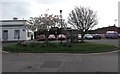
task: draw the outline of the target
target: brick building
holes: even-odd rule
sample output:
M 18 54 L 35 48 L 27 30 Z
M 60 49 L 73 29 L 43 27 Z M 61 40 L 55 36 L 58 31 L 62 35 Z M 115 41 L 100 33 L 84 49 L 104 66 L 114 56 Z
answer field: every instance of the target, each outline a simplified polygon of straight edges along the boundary
M 108 31 L 118 31 L 116 32 L 120 33 L 120 27 L 116 27 L 115 25 L 113 26 L 112 26 L 100 28 L 93 30 L 88 31 L 88 33 L 93 34 L 104 34 Z

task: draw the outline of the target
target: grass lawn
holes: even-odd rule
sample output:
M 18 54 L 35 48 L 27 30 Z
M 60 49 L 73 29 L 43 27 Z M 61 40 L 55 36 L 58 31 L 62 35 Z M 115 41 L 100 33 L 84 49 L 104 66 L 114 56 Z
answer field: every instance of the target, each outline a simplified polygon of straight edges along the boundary
M 69 44 L 65 43 L 61 44 L 60 43 L 54 44 L 56 43 L 46 43 L 48 44 L 44 43 L 34 43 L 24 44 L 22 45 L 18 44 L 10 46 L 4 47 L 3 49 L 4 51 L 15 52 L 100 52 L 107 51 L 116 50 L 114 49 L 118 47 L 111 45 L 99 44 L 91 43 L 85 42 L 87 43 L 79 43 Z

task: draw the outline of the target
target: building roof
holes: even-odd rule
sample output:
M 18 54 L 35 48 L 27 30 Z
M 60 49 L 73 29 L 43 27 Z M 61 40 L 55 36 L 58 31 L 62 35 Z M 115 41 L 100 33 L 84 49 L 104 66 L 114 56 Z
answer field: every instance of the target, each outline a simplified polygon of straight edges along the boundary
M 17 22 L 24 21 L 28 21 L 26 20 L 0 20 L 0 22 Z
M 116 27 L 117 28 L 115 25 L 113 26 L 104 27 L 96 29 L 94 30 L 99 30 L 109 28 Z
M 26 24 L 27 22 L 27 20 L 0 20 L 0 25 L 2 25 L 2 27 L 11 26 L 20 26 L 21 24 L 21 26 Z

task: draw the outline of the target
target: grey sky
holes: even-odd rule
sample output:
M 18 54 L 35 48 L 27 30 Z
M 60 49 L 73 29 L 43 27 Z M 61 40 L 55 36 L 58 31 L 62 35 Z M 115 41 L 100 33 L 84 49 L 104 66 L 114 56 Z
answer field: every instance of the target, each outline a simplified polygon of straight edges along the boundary
M 2 0 L 2 2 L 0 4 L 2 4 L 2 6 L 0 10 L 2 11 L 2 19 L 11 19 L 15 16 L 19 18 L 19 19 L 26 18 L 24 19 L 29 19 L 29 17 L 39 16 L 41 14 L 46 13 L 55 14 L 59 15 L 59 10 L 63 9 L 63 18 L 67 20 L 68 14 L 75 6 L 80 6 L 89 7 L 95 11 L 97 11 L 99 21 L 97 22 L 99 22 L 97 26 L 95 28 L 105 27 L 114 25 L 115 23 L 115 21 L 114 20 L 118 18 L 118 1 L 120 0 Z M 47 11 L 45 10 L 49 9 L 49 11 Z M 1 11 L 0 13 L 1 15 Z
M 13 17 L 17 17 L 22 18 L 27 17 L 25 16 L 29 17 L 30 8 L 28 7 L 30 6 L 29 3 L 19 2 L 15 3 L 17 2 L 3 2 L 2 5 L 2 18 L 5 19 L 12 19 Z
M 46 4 L 54 4 L 63 3 L 67 0 L 35 0 L 36 2 Z

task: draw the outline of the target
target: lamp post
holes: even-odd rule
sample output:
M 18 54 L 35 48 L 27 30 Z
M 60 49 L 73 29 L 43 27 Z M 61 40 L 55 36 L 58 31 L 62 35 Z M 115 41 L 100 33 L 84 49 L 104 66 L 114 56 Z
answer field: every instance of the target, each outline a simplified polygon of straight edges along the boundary
M 115 21 L 115 26 L 116 24 L 117 19 L 113 20 Z
M 62 10 L 60 10 L 60 14 L 61 22 L 61 29 L 62 27 Z
M 62 10 L 60 10 L 60 14 L 61 22 L 61 32 L 62 32 Z M 61 44 L 62 43 L 62 39 L 61 40 Z M 62 33 L 61 36 L 61 37 L 62 38 Z

